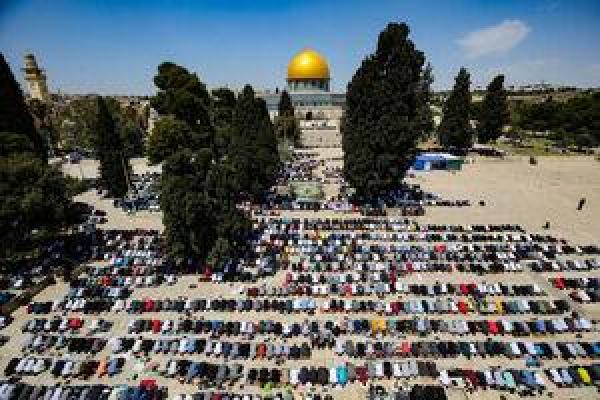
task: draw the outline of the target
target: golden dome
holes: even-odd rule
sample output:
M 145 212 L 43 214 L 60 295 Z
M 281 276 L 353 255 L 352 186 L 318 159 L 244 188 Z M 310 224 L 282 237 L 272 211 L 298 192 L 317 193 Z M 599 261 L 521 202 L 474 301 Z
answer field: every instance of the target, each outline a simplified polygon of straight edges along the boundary
M 329 79 L 330 76 L 328 64 L 324 57 L 317 52 L 311 49 L 304 49 L 293 57 L 288 65 L 287 78 L 288 80 L 301 79 Z

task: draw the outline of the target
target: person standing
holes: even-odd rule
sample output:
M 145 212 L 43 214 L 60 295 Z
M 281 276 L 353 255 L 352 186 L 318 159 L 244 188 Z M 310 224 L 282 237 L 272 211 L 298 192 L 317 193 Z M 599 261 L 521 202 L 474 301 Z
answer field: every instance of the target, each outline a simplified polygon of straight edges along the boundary
M 579 201 L 577 209 L 578 211 L 582 210 L 582 209 L 586 202 L 586 199 L 585 198 L 581 198 Z

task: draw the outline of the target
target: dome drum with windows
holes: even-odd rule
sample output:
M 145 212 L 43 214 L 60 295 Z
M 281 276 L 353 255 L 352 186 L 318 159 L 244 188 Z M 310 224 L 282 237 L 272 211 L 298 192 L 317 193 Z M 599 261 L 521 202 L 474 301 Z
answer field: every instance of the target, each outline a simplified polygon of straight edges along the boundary
M 290 92 L 328 92 L 330 84 L 330 75 L 328 63 L 322 55 L 311 49 L 304 49 L 293 57 L 288 65 L 287 78 L 288 88 Z

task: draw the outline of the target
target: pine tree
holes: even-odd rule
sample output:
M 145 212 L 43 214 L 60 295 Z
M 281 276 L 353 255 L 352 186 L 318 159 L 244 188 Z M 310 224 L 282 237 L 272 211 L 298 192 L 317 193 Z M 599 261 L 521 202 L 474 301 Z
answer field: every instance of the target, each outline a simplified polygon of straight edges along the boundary
M 159 92 L 151 100 L 151 105 L 160 115 L 173 115 L 178 119 L 188 124 L 193 131 L 203 139 L 203 147 L 214 147 L 214 127 L 210 115 L 211 101 L 210 96 L 205 86 L 199 79 L 197 75 L 190 72 L 185 68 L 170 62 L 165 62 L 158 66 L 158 73 L 154 79 L 155 85 L 159 88 Z
M 508 123 L 510 115 L 508 110 L 507 97 L 504 87 L 504 75 L 497 75 L 490 83 L 487 87 L 486 94 L 482 105 L 480 118 L 478 126 L 478 138 L 482 143 L 486 143 L 497 140 L 502 134 L 502 129 Z
M 461 68 L 455 80 L 454 86 L 450 94 L 443 107 L 443 116 L 442 121 L 438 129 L 440 142 L 445 147 L 461 149 L 467 149 L 472 146 L 473 140 L 473 132 L 470 124 L 471 110 L 470 76 L 465 68 Z
M 128 158 L 124 151 L 120 135 L 116 128 L 115 122 L 103 97 L 98 96 L 96 100 L 96 106 L 95 131 L 97 135 L 97 147 L 96 152 L 98 156 L 100 165 L 99 170 L 100 179 L 103 186 L 108 190 L 110 197 L 124 197 L 128 191 L 127 181 L 130 170 Z
M 47 147 L 44 140 L 35 127 L 34 120 L 28 109 L 22 92 L 12 73 L 10 68 L 2 53 L 0 53 L 0 153 L 15 152 L 13 151 L 21 152 L 25 151 L 32 152 L 39 158 L 45 162 L 47 159 Z
M 428 121 L 423 111 L 427 105 L 427 91 L 423 91 L 424 83 L 424 54 L 415 48 L 414 43 L 408 37 L 410 28 L 405 24 L 391 23 L 379 36 L 376 52 L 365 58 L 348 85 L 345 116 L 342 124 L 344 159 L 344 177 L 356 190 L 359 197 L 364 199 L 376 197 L 398 187 L 416 155 L 418 142 L 427 130 Z

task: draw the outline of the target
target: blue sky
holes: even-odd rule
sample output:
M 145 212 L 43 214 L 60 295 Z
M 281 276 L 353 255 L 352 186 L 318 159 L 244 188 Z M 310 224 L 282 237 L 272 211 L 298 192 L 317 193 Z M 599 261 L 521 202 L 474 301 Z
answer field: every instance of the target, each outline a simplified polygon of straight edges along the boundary
M 177 62 L 198 73 L 210 88 L 225 85 L 237 88 L 248 82 L 258 88 L 271 88 L 284 86 L 286 64 L 293 54 L 305 47 L 315 48 L 329 59 L 333 89 L 343 91 L 363 57 L 374 50 L 378 34 L 389 21 L 406 21 L 412 29 L 411 37 L 433 65 L 437 88 L 448 88 L 461 65 L 470 70 L 474 84 L 485 84 L 494 73 L 504 72 L 509 83 L 547 82 L 600 87 L 600 0 L 454 0 L 450 1 L 410 0 L 156 0 L 0 0 L 0 48 L 21 81 L 22 56 L 27 52 L 35 53 L 41 66 L 47 70 L 51 89 L 70 93 L 151 94 L 156 90 L 151 82 L 158 63 L 167 60 Z

